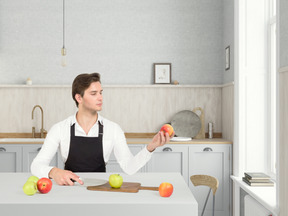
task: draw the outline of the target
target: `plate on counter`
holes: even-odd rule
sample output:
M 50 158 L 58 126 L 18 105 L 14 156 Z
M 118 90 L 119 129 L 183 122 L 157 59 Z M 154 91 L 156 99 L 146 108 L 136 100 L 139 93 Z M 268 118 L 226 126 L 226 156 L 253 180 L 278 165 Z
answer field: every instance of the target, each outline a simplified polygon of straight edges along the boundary
M 171 141 L 180 142 L 180 141 L 184 142 L 182 141 L 190 141 L 193 139 L 190 137 L 174 137 L 169 140 Z
M 172 119 L 171 124 L 174 129 L 176 137 L 195 137 L 199 132 L 201 128 L 201 121 L 199 116 L 195 113 L 189 110 L 184 110 L 175 114 Z

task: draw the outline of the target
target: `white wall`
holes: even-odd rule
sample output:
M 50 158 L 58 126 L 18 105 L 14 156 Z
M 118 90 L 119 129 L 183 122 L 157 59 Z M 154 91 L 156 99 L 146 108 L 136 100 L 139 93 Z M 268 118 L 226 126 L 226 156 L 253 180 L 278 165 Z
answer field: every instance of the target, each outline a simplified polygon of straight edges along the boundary
M 279 0 L 280 6 L 279 5 L 280 13 L 280 30 L 279 28 L 280 35 L 279 40 L 280 38 L 279 44 L 280 42 L 280 68 L 288 66 L 288 17 L 287 13 L 288 5 L 288 1 L 286 0 Z
M 234 0 L 224 0 L 223 5 L 224 10 L 223 17 L 223 24 L 224 22 L 223 31 L 223 47 L 222 51 L 224 54 L 226 46 L 230 46 L 230 69 L 228 70 L 224 70 L 223 73 L 223 83 L 226 84 L 234 81 Z M 225 62 L 223 62 L 224 66 Z
M 98 72 L 102 74 L 102 81 L 106 84 L 153 84 L 153 74 L 152 65 L 156 62 L 172 62 L 172 80 L 177 80 L 182 84 L 222 84 L 224 65 L 223 34 L 223 0 L 204 0 L 200 1 L 192 0 L 106 0 L 66 0 L 66 32 L 67 68 L 61 67 L 62 30 L 62 0 L 41 1 L 37 0 L 0 0 L 0 84 L 22 84 L 29 76 L 35 84 L 70 84 L 77 74 L 85 72 Z
M 279 167 L 279 198 L 280 212 L 280 216 L 284 216 L 288 215 L 288 208 L 287 204 L 288 194 L 288 169 L 287 165 L 288 151 L 287 145 L 288 141 L 287 130 L 288 132 L 288 116 L 287 112 L 288 108 L 288 90 L 287 86 L 288 80 L 288 16 L 287 12 L 288 8 L 288 0 L 279 0 L 280 19 L 279 28 L 280 35 L 279 36 L 280 59 L 279 80 L 279 158 L 278 160 L 279 164 L 278 169 Z
M 287 87 L 288 79 L 288 68 L 287 68 L 280 73 L 279 74 L 279 157 L 278 161 L 279 163 L 278 169 L 279 167 L 279 198 L 280 212 L 280 216 L 284 216 L 288 215 L 288 208 L 287 204 L 288 196 L 288 170 L 287 166 L 288 162 L 288 147 L 287 145 L 288 141 L 288 137 L 287 133 L 288 129 L 288 97 L 287 99 L 288 93 L 288 85 Z

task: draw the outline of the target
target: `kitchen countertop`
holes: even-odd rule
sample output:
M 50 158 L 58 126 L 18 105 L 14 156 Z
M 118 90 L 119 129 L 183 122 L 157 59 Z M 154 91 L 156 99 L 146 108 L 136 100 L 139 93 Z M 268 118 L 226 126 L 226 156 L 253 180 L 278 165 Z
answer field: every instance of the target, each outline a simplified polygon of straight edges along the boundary
M 193 139 L 190 141 L 171 141 L 167 144 L 232 144 L 232 141 L 220 138 L 215 138 L 211 139 Z M 45 139 L 37 138 L 0 138 L 0 144 L 43 144 L 44 140 Z M 127 138 L 127 144 L 148 144 L 152 139 L 153 138 Z
M 29 214 L 34 215 L 41 214 L 41 216 L 50 215 L 67 215 L 71 216 L 76 215 L 124 215 L 128 216 L 133 215 L 141 216 L 154 215 L 163 215 L 167 216 L 178 215 L 185 215 L 198 216 L 198 204 L 180 173 L 139 173 L 132 175 L 128 175 L 121 173 L 125 182 L 139 182 L 143 186 L 158 186 L 163 182 L 169 182 L 173 184 L 174 190 L 173 194 L 168 198 L 161 197 L 157 191 L 141 190 L 136 193 L 92 191 L 86 189 L 86 187 L 80 185 L 68 186 L 59 186 L 53 180 L 53 186 L 51 191 L 45 195 L 38 192 L 32 196 L 25 195 L 22 188 L 27 179 L 32 174 L 28 173 L 0 173 L 1 184 L 0 185 L 0 212 L 15 215 Z M 110 173 L 77 173 L 83 179 L 88 178 L 108 180 Z
M 219 138 L 214 138 L 212 139 L 193 139 L 190 141 L 171 141 L 167 144 L 232 144 L 232 141 L 227 140 Z M 128 144 L 145 144 L 149 143 L 152 139 L 153 138 L 128 138 L 127 141 Z

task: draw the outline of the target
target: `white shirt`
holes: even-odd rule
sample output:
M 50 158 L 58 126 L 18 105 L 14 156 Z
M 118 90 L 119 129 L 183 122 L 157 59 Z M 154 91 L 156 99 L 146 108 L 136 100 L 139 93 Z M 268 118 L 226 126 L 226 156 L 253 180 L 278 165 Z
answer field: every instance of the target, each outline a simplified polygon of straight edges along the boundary
M 31 171 L 33 175 L 40 177 L 48 177 L 49 172 L 54 167 L 49 165 L 51 161 L 59 148 L 64 164 L 68 157 L 70 145 L 70 130 L 71 126 L 75 123 L 75 136 L 98 137 L 98 133 L 99 129 L 98 120 L 103 126 L 103 155 L 105 163 L 107 163 L 109 159 L 111 153 L 114 149 L 114 154 L 123 171 L 128 174 L 131 175 L 137 172 L 141 168 L 150 160 L 152 153 L 148 151 L 146 147 L 142 149 L 139 153 L 134 156 L 130 151 L 128 146 L 126 140 L 124 133 L 119 125 L 102 117 L 98 114 L 98 119 L 96 123 L 92 127 L 87 135 L 81 127 L 77 122 L 76 118 L 76 114 L 56 124 L 52 127 L 48 133 L 43 145 L 40 151 L 36 157 L 33 161 L 31 165 Z

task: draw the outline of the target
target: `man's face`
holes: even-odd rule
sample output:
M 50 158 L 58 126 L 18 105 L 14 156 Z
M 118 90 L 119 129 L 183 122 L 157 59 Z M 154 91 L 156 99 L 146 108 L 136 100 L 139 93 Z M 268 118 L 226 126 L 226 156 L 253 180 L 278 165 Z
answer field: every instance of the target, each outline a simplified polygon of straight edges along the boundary
M 103 101 L 102 92 L 103 90 L 100 82 L 92 82 L 89 87 L 89 88 L 85 90 L 83 97 L 82 97 L 79 95 L 76 96 L 80 99 L 78 101 L 79 105 L 79 109 L 80 108 L 84 110 L 95 112 L 101 111 L 102 109 L 102 105 Z

